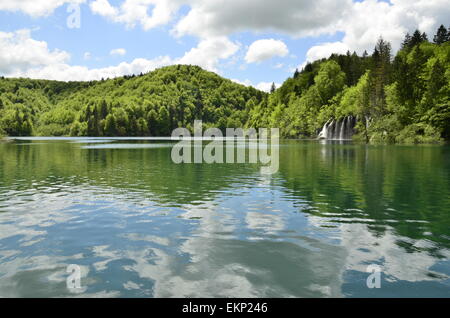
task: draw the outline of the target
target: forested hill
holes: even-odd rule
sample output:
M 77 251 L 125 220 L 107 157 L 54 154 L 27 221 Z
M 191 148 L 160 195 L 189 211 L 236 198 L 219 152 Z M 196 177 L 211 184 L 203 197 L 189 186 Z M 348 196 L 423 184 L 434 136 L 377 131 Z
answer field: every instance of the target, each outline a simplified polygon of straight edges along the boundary
M 269 94 L 238 84 L 195 66 L 177 65 L 161 68 L 150 73 L 90 82 L 64 82 L 23 79 L 0 79 L 0 134 L 14 136 L 34 135 L 55 136 L 168 136 L 175 127 L 187 127 L 191 129 L 195 119 L 202 119 L 206 127 L 217 127 L 223 129 L 227 127 L 279 127 L 283 138 L 316 138 L 324 124 L 331 121 L 342 123 L 351 116 L 352 123 L 356 121 L 354 139 L 366 142 L 397 143 L 429 143 L 450 139 L 450 29 L 441 26 L 431 42 L 426 34 L 417 30 L 412 36 L 406 35 L 401 49 L 393 56 L 390 44 L 380 38 L 374 50 L 361 56 L 349 52 L 345 55 L 337 55 L 309 64 L 286 80 L 282 86 Z
M 372 54 L 365 53 L 361 56 L 349 52 L 345 55 L 333 55 L 329 58 L 306 65 L 302 71 L 296 71 L 293 77 L 286 80 L 283 85 L 251 111 L 248 124 L 253 127 L 280 127 L 282 135 L 289 138 L 306 137 L 316 137 L 324 124 L 331 120 L 338 121 L 352 116 L 357 118 L 355 139 L 367 142 L 379 143 L 429 143 L 450 139 L 450 29 L 441 26 L 431 42 L 427 35 L 417 30 L 412 36 L 406 35 L 401 49 L 394 58 L 389 43 L 380 38 Z
M 249 111 L 266 98 L 267 94 L 253 88 L 240 85 L 196 66 L 176 65 L 158 69 L 150 73 L 90 82 L 64 82 L 41 80 L 0 78 L 0 134 L 12 136 L 28 136 L 32 135 L 55 136 L 169 136 L 175 127 L 191 127 L 195 119 L 203 119 L 205 127 L 212 126 L 221 128 L 230 127 L 243 127 L 247 120 Z

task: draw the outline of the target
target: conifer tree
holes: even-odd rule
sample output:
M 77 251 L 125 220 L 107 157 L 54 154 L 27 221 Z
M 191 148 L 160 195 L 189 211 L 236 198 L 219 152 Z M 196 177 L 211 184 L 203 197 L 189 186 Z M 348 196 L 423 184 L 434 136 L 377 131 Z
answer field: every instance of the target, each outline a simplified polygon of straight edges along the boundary
M 274 93 L 276 89 L 276 87 L 274 83 L 275 82 L 273 82 L 270 89 L 270 93 Z
M 445 25 L 441 25 L 437 31 L 437 32 L 433 39 L 434 43 L 438 44 L 442 44 L 450 40 L 450 27 L 448 33 L 447 30 L 444 26 Z

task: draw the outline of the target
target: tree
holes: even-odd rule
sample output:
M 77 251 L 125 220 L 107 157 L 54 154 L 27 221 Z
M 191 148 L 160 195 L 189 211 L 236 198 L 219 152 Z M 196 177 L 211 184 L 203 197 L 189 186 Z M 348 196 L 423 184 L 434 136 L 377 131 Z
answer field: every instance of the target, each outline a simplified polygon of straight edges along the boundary
M 114 117 L 115 118 L 117 135 L 122 136 L 126 136 L 129 131 L 129 129 L 130 121 L 127 112 L 122 108 L 116 108 L 113 113 Z
M 73 137 L 81 136 L 81 125 L 79 121 L 75 121 L 71 126 L 70 132 L 70 136 L 75 136 Z
M 100 116 L 101 119 L 105 119 L 108 113 L 108 109 L 106 101 L 103 99 L 100 104 L 100 108 L 99 112 Z
M 311 63 L 309 62 L 308 61 L 304 68 L 304 72 L 313 72 L 313 67 Z
M 426 34 L 424 39 L 424 34 L 421 34 L 419 30 L 416 30 L 413 34 L 409 43 L 408 47 L 411 48 L 421 43 L 426 40 Z
M 411 40 L 412 38 L 410 34 L 408 32 L 405 36 L 405 38 L 403 42 L 402 43 L 401 47 L 402 49 L 409 48 L 410 46 Z
M 402 50 L 398 51 L 392 63 L 390 44 L 382 39 L 378 41 L 372 55 L 365 53 L 360 57 L 356 53 L 334 54 L 329 58 L 307 63 L 301 71 L 297 71 L 278 88 L 271 82 L 271 94 L 237 84 L 194 66 L 181 65 L 165 67 L 141 76 L 130 75 L 111 80 L 84 82 L 64 82 L 6 78 L 0 81 L 0 125 L 3 134 L 14 135 L 34 134 L 39 135 L 122 136 L 169 135 L 174 127 L 181 126 L 191 129 L 193 119 L 202 119 L 206 127 L 234 127 L 243 125 L 254 128 L 278 126 L 283 137 L 314 137 L 324 123 L 332 119 L 338 120 L 351 115 L 357 118 L 358 137 L 362 140 L 386 140 L 384 132 L 388 132 L 389 140 L 403 140 L 394 137 L 404 131 L 408 138 L 424 129 L 440 132 L 444 138 L 450 139 L 450 87 L 448 80 L 449 61 L 448 56 L 450 47 L 447 43 L 435 44 L 424 43 L 426 36 L 418 30 L 413 36 L 406 35 Z M 445 27 L 441 27 L 436 41 L 442 42 Z
M 166 107 L 164 106 L 163 106 L 159 109 L 158 120 L 160 126 L 159 133 L 160 136 L 166 136 L 170 134 L 170 129 L 171 131 L 172 127 L 170 127 L 170 115 Z
M 434 43 L 438 44 L 442 44 L 446 42 L 450 41 L 450 28 L 448 33 L 447 30 L 444 26 L 445 25 L 441 25 L 437 31 L 437 32 L 433 39 Z
M 372 84 L 372 104 L 374 109 L 377 109 L 379 114 L 383 113 L 385 109 L 385 96 L 384 87 L 390 83 L 391 69 L 391 47 L 390 43 L 383 40 L 384 39 L 380 37 L 374 50 L 373 58 L 372 77 L 373 77 Z
M 393 65 L 392 70 L 393 68 L 393 81 L 397 83 L 397 91 L 400 100 L 403 105 L 412 95 L 414 77 L 409 76 L 408 72 L 410 71 L 407 61 L 407 55 L 404 51 L 400 51 L 394 59 Z
M 155 110 L 153 109 L 152 109 L 148 112 L 147 117 L 148 125 L 150 134 L 151 136 L 155 136 L 157 135 L 159 130 L 158 125 L 158 120 L 157 118 L 158 116 Z
M 415 107 L 421 99 L 425 90 L 426 86 L 425 80 L 422 75 L 424 71 L 426 65 L 427 57 L 424 51 L 420 46 L 416 46 L 409 55 L 408 68 L 408 75 L 414 80 L 411 84 L 412 88 L 412 94 L 410 98 L 412 102 L 410 106 Z
M 114 115 L 110 114 L 109 113 L 106 117 L 105 121 L 104 134 L 107 136 L 115 136 L 117 132 L 116 127 L 116 121 Z
M 446 80 L 445 73 L 445 69 L 442 65 L 438 58 L 432 64 L 431 71 L 429 72 L 430 76 L 428 81 L 427 82 L 427 90 L 429 95 L 433 98 L 437 98 L 439 97 L 441 88 L 445 86 L 447 82 Z
M 373 111 L 371 108 L 370 98 L 371 82 L 371 76 L 370 71 L 367 71 L 359 80 L 356 85 L 346 90 L 341 100 L 340 104 L 340 108 L 342 108 L 347 115 L 350 114 L 359 117 L 359 124 L 357 128 L 362 134 L 365 142 L 369 142 L 369 138 L 368 131 L 369 123 L 373 115 Z
M 337 62 L 333 61 L 327 61 L 321 65 L 320 69 L 317 76 L 313 79 L 317 88 L 319 94 L 322 100 L 322 105 L 325 104 L 344 87 L 345 83 L 346 76 L 344 72 L 342 72 L 341 68 Z
M 270 93 L 274 93 L 276 89 L 275 83 L 273 82 L 270 89 Z

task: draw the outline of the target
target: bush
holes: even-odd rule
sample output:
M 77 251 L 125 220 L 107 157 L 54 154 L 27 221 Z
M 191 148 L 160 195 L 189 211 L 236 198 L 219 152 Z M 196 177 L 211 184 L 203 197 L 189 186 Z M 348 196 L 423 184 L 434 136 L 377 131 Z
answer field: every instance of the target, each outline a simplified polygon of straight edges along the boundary
M 398 121 L 397 117 L 394 115 L 388 115 L 390 116 L 385 116 L 375 121 L 371 122 L 371 123 L 368 129 L 368 133 L 370 141 L 370 143 L 379 144 L 391 144 L 397 142 L 396 139 L 398 132 L 401 128 Z
M 65 136 L 69 135 L 69 127 L 59 124 L 54 123 L 56 124 L 50 124 L 43 126 L 38 127 L 38 128 L 35 132 L 36 135 L 41 136 Z
M 395 142 L 399 143 L 410 144 L 425 144 L 438 143 L 442 142 L 439 131 L 436 128 L 424 123 L 418 123 L 407 126 L 401 130 L 395 138 Z

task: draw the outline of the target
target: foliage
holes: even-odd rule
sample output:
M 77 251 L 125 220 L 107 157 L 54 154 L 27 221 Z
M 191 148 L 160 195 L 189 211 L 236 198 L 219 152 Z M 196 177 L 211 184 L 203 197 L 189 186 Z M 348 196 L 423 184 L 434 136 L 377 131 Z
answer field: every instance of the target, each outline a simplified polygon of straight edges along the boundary
M 242 127 L 247 120 L 249 111 L 266 97 L 266 94 L 251 87 L 245 87 L 195 66 L 177 65 L 159 69 L 147 74 L 127 76 L 107 80 L 87 82 L 64 82 L 23 79 L 0 79 L 0 130 L 11 136 L 35 135 L 66 136 L 168 136 L 175 127 L 187 127 L 191 129 L 195 119 L 202 119 L 206 126 L 233 127 Z
M 401 50 L 392 58 L 390 44 L 380 37 L 371 57 L 365 52 L 361 57 L 356 54 L 336 55 L 308 64 L 300 71 L 296 70 L 293 77 L 286 80 L 283 85 L 253 109 L 247 124 L 251 126 L 265 125 L 269 124 L 280 128 L 283 137 L 294 138 L 302 137 L 315 138 L 325 123 L 332 119 L 338 120 L 350 115 L 357 118 L 355 139 L 375 143 L 410 143 L 435 142 L 443 139 L 450 140 L 450 33 L 442 25 L 434 38 L 434 43 L 430 43 L 426 34 L 416 30 L 412 36 L 406 35 Z
M 395 138 L 395 142 L 400 143 L 412 144 L 429 143 L 436 143 L 440 141 L 440 134 L 438 130 L 434 127 L 430 125 L 423 123 L 418 123 L 407 126 L 401 130 Z
M 442 25 L 433 38 L 433 43 L 429 42 L 426 34 L 416 30 L 411 37 L 408 33 L 400 49 L 393 58 L 390 44 L 380 37 L 371 56 L 366 51 L 362 56 L 348 52 L 344 55 L 333 54 L 329 58 L 307 63 L 302 70 L 298 70 L 277 89 L 272 85 L 270 95 L 250 87 L 245 87 L 195 66 L 177 65 L 162 68 L 150 73 L 90 82 L 64 82 L 24 79 L 10 79 L 0 78 L 0 134 L 13 135 L 130 136 L 168 136 L 175 127 L 186 127 L 192 131 L 192 125 L 195 119 L 203 120 L 205 127 L 217 127 L 223 130 L 228 127 L 279 127 L 283 138 L 315 138 L 325 123 L 332 119 L 338 120 L 350 115 L 357 118 L 355 138 L 366 142 L 432 142 L 442 139 L 450 140 L 450 32 Z

